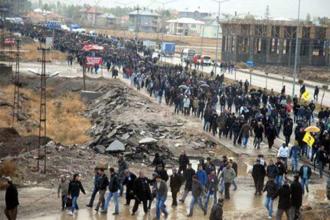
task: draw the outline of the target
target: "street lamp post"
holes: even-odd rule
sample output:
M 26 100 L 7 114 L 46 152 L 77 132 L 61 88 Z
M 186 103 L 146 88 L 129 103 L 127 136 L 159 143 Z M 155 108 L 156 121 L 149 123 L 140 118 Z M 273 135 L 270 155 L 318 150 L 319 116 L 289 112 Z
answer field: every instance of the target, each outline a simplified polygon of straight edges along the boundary
M 298 16 L 297 25 L 296 34 L 295 51 L 295 58 L 294 62 L 293 79 L 293 85 L 292 96 L 293 98 L 295 94 L 295 90 L 297 75 L 297 71 L 298 55 L 298 51 L 299 41 L 298 34 L 300 22 L 300 12 L 301 0 L 298 0 Z

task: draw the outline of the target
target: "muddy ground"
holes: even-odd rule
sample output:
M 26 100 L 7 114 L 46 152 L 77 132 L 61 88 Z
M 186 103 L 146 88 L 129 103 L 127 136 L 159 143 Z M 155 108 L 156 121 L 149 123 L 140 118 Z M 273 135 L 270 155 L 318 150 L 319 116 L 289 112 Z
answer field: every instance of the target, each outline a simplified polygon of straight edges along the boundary
M 76 144 L 65 144 L 55 136 L 50 138 L 54 140 L 47 145 L 47 174 L 36 171 L 37 157 L 37 148 L 28 148 L 21 142 L 16 151 L 8 153 L 9 143 L 14 138 L 28 138 L 24 132 L 24 123 L 17 127 L 18 134 L 13 130 L 8 130 L 12 136 L 1 139 L 2 145 L 6 148 L 0 148 L 3 156 L 1 160 L 2 164 L 7 160 L 13 161 L 15 165 L 14 181 L 18 184 L 21 203 L 19 211 L 19 219 L 67 219 L 66 214 L 62 214 L 58 211 L 59 201 L 56 197 L 56 189 L 59 176 L 63 174 L 69 176 L 77 172 L 82 174 L 82 181 L 88 192 L 88 196 L 81 196 L 79 203 L 82 210 L 76 219 L 106 219 L 106 217 L 97 215 L 90 210 L 85 210 L 84 206 L 87 202 L 92 186 L 93 169 L 99 161 L 115 166 L 118 153 L 108 154 L 95 153 L 92 143 L 113 133 L 108 139 L 103 139 L 107 144 L 128 133 L 132 139 L 127 145 L 127 159 L 139 149 L 136 144 L 140 138 L 152 136 L 157 139 L 157 147 L 168 150 L 172 154 L 171 158 L 166 158 L 168 163 L 167 168 L 171 168 L 182 150 L 185 149 L 189 155 L 195 158 L 211 156 L 213 158 L 219 158 L 223 155 L 228 155 L 239 163 L 238 191 L 233 192 L 232 200 L 224 206 L 226 219 L 264 219 L 266 212 L 262 206 L 263 198 L 255 198 L 252 179 L 247 172 L 247 164 L 251 164 L 255 157 L 244 154 L 238 154 L 224 147 L 218 140 L 202 131 L 200 120 L 180 115 L 174 115 L 171 107 L 157 104 L 154 98 L 150 98 L 143 92 L 136 91 L 120 80 L 88 80 L 89 87 L 104 94 L 95 101 L 85 102 L 80 100 L 79 93 L 82 88 L 82 79 L 61 79 L 53 78 L 48 83 L 49 87 L 48 96 L 52 98 L 67 99 L 61 106 L 79 101 L 82 110 L 71 112 L 70 117 L 79 117 L 76 121 L 68 125 L 68 118 L 64 118 L 57 125 L 61 130 L 70 128 L 64 132 L 81 136 L 80 124 L 74 124 L 86 119 L 90 123 L 83 135 L 89 137 L 84 143 Z M 312 211 L 305 212 L 307 219 L 326 219 L 327 212 L 322 184 L 313 184 L 311 193 L 305 197 L 304 207 L 311 207 Z M 143 158 L 137 158 L 130 160 L 130 167 L 135 172 L 143 168 L 149 176 L 153 170 L 149 165 L 156 151 L 143 151 Z M 170 208 L 170 219 L 186 219 L 186 210 L 189 204 L 190 198 L 188 198 L 185 205 L 179 206 L 177 212 Z M 23 90 L 38 91 L 38 79 L 26 76 L 23 80 Z M 154 208 L 149 216 L 144 217 L 141 211 L 137 217 L 129 217 L 129 209 L 121 205 L 124 214 L 115 219 L 151 219 L 154 214 Z M 9 76 L 2 77 L 0 79 L 1 88 L 8 87 L 10 83 Z M 206 219 L 198 209 L 194 219 Z M 29 108 L 31 113 L 40 107 L 34 103 Z M 5 109 L 10 115 L 10 106 L 0 106 L 2 113 Z M 0 209 L 3 210 L 3 190 L 0 197 Z M 104 121 L 109 121 L 110 125 L 106 126 L 97 126 Z M 43 160 L 40 160 L 41 172 L 43 169 Z M 57 120 L 61 119 L 62 114 L 57 114 Z M 36 146 L 35 142 L 29 141 L 30 145 Z M 100 128 L 100 135 L 95 129 Z M 210 142 L 214 147 L 208 147 Z M 113 219 L 110 214 L 107 219 Z M 28 96 L 26 102 L 32 98 Z M 11 100 L 5 100 L 8 104 Z M 313 177 L 317 183 L 317 177 Z M 170 207 L 170 195 L 168 203 Z M 0 219 L 4 218 L 0 213 Z M 106 134 L 102 136 L 102 132 Z

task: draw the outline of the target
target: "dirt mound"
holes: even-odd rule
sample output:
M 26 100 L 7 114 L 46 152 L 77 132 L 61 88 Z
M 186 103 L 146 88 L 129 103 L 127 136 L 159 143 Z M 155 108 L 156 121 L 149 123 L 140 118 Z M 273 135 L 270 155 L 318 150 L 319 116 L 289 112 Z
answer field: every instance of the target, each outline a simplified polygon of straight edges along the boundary
M 8 156 L 15 156 L 21 153 L 32 150 L 37 148 L 39 144 L 39 140 L 38 136 L 25 136 L 27 137 L 20 136 L 18 132 L 13 128 L 0 128 L 0 158 L 2 158 Z M 42 139 L 42 144 L 46 144 L 51 140 L 47 137 Z

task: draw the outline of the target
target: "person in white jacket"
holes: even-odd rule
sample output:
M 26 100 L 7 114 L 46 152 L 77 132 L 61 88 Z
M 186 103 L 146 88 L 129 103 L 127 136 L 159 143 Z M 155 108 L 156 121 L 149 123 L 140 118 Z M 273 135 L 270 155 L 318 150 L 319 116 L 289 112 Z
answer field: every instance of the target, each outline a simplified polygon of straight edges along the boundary
M 185 96 L 183 100 L 184 114 L 185 115 L 189 115 L 190 103 L 190 98 L 187 96 Z
M 280 148 L 279 148 L 277 156 L 278 157 L 283 161 L 284 161 L 286 168 L 287 166 L 287 160 L 289 156 L 289 149 L 288 147 L 284 142 Z

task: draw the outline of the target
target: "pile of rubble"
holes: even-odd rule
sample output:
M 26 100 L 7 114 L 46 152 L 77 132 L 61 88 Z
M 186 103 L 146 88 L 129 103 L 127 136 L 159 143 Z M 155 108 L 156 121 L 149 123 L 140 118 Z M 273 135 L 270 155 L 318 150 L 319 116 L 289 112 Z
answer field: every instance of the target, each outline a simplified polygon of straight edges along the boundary
M 173 159 L 173 155 L 169 149 L 164 145 L 160 144 L 160 139 L 171 136 L 181 136 L 180 132 L 170 132 L 164 127 L 158 124 L 145 123 L 137 124 L 133 122 L 131 123 L 120 122 L 118 119 L 123 111 L 127 110 L 138 109 L 151 103 L 149 101 L 137 102 L 135 94 L 128 92 L 126 88 L 113 88 L 90 105 L 87 114 L 87 116 L 91 118 L 94 125 L 90 130 L 90 135 L 94 138 L 89 144 L 89 146 L 99 153 L 103 154 L 107 153 L 112 154 L 123 153 L 127 160 L 132 160 L 146 163 L 150 163 L 151 160 L 155 153 L 161 153 L 166 161 Z M 113 119 L 117 117 L 117 121 Z M 179 124 L 178 126 L 183 126 Z

